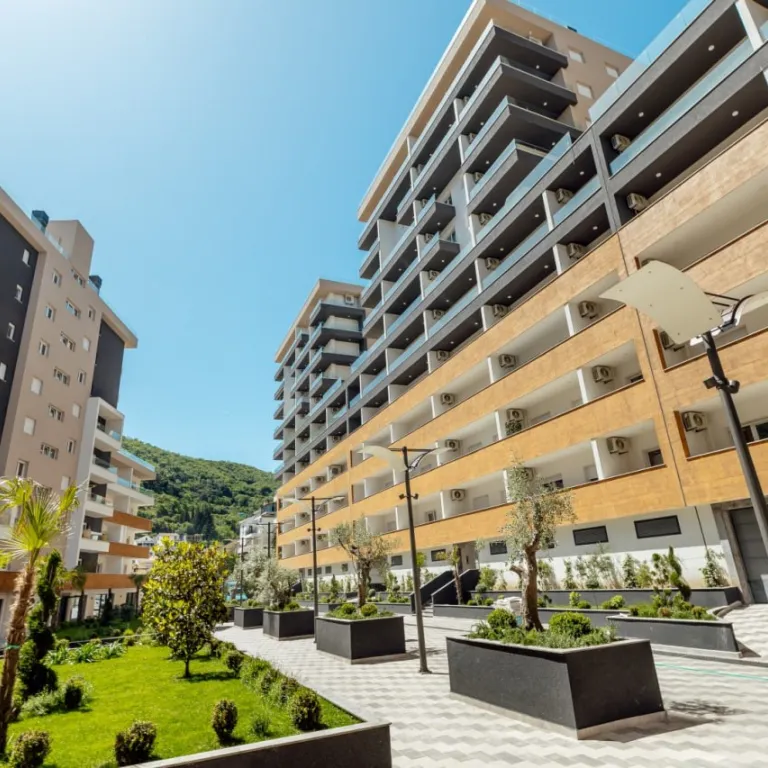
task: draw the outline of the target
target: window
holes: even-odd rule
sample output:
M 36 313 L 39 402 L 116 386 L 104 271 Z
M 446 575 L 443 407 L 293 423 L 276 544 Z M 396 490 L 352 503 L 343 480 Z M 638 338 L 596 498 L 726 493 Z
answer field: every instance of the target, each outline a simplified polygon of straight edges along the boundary
M 327 574 L 331 574 L 332 572 L 332 566 L 325 566 L 325 573 Z
M 746 441 L 750 443 L 768 438 L 768 421 L 761 420 L 761 421 L 746 425 L 742 427 L 742 433 Z
M 28 462 L 21 460 L 17 462 L 16 472 L 16 476 L 20 478 L 27 477 L 28 469 Z
M 64 419 L 64 412 L 60 409 L 53 405 L 49 404 L 48 409 L 48 413 L 50 417 L 62 423 Z
M 607 64 L 606 63 L 605 68 L 607 73 L 611 78 L 615 79 L 619 77 L 619 72 L 617 68 L 611 65 Z
M 36 423 L 34 419 L 27 417 L 24 420 L 23 429 L 24 433 L 28 435 L 33 435 L 35 430 Z
M 78 383 L 81 384 L 85 384 L 86 382 L 86 373 L 82 370 L 78 372 Z
M 541 479 L 541 485 L 548 490 L 551 491 L 562 489 L 564 488 L 564 483 L 562 475 L 556 475 Z
M 18 302 L 22 302 L 23 298 L 23 287 L 19 285 L 16 286 L 15 294 L 15 298 Z
M 81 412 L 81 408 L 79 404 L 76 403 L 72 405 L 72 414 L 74 418 L 79 419 L 80 417 Z
M 508 551 L 506 543 L 503 541 L 496 541 L 494 542 L 490 542 L 489 546 L 490 554 L 493 555 L 506 555 Z
M 649 451 L 647 455 L 648 457 L 650 467 L 660 466 L 664 466 L 664 460 L 660 449 L 654 449 L 656 450 Z
M 30 264 L 30 254 L 29 252 L 26 248 L 23 252 L 22 257 L 22 261 L 25 265 L 29 266 Z
M 574 544 L 580 546 L 603 543 L 609 542 L 606 526 L 595 526 L 593 527 L 578 529 L 573 531 Z
M 70 383 L 70 376 L 59 369 L 54 367 L 53 375 L 55 379 L 68 386 Z
M 634 521 L 637 539 L 674 535 L 679 535 L 681 531 L 678 518 L 675 514 L 670 516 Z
M 61 279 L 62 281 L 61 275 L 58 271 L 54 270 L 53 269 L 52 276 L 52 281 L 54 285 L 60 286 L 61 284 Z
M 55 311 L 50 305 L 46 305 L 46 306 L 44 310 L 44 314 L 46 318 L 52 321 L 55 319 Z
M 312 575 L 312 570 L 313 569 L 309 568 L 307 570 L 307 575 L 310 576 Z
M 627 380 L 628 384 L 632 384 L 637 383 L 643 381 L 643 374 L 639 372 L 629 376 Z
M 343 563 L 341 566 L 341 572 L 343 573 L 347 573 L 349 569 L 349 567 L 348 563 Z
M 403 564 L 403 556 L 401 555 L 395 555 L 391 557 L 391 566 L 402 566 Z
M 72 439 L 68 439 L 66 445 L 66 450 L 68 454 L 72 454 L 75 452 L 76 448 L 76 441 Z
M 5 363 L 0 362 L 0 381 L 6 381 L 6 379 L 7 367 Z
M 79 308 L 77 308 L 68 298 L 65 303 L 65 307 L 68 312 L 74 316 L 78 318 L 81 316 L 81 312 Z
M 7 331 L 6 334 L 6 338 L 12 341 L 15 340 L 15 333 L 16 329 L 14 323 L 8 323 Z
M 45 443 L 42 443 L 40 449 L 40 453 L 45 456 L 54 460 L 58 458 L 58 449 L 51 446 Z
M 96 311 L 93 307 L 89 307 L 88 310 L 88 318 L 91 320 L 95 320 L 96 316 Z
M 62 332 L 60 336 L 62 343 L 71 351 L 75 351 L 76 347 L 75 342 L 68 337 L 67 335 Z
M 38 347 L 38 351 L 41 356 L 48 356 L 49 350 L 49 343 L 43 340 L 40 340 Z
M 584 63 L 585 59 L 583 54 L 579 51 L 573 49 L 569 49 L 569 56 L 572 60 L 580 63 Z
M 593 96 L 592 90 L 590 86 L 581 83 L 577 83 L 577 90 L 579 94 L 586 97 L 591 99 Z
M 84 279 L 76 270 L 72 269 L 71 273 L 76 282 L 82 287 L 84 287 L 85 283 Z
M 32 377 L 30 389 L 35 395 L 40 395 L 42 391 L 43 383 L 38 377 Z
M 62 476 L 61 489 L 63 491 L 67 490 L 70 487 L 71 483 L 71 478 L 68 476 Z
M 82 344 L 84 351 L 88 352 L 90 349 L 91 342 L 90 341 L 87 337 L 83 337 Z
M 430 558 L 432 562 L 436 562 L 445 561 L 447 558 L 447 553 L 446 549 L 440 549 L 436 550 L 432 550 L 430 554 Z

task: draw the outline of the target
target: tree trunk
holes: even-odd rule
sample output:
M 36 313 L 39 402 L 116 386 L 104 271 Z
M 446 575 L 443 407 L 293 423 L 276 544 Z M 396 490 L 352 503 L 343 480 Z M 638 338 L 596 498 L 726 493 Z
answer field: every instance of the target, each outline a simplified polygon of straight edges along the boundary
M 185 678 L 189 678 L 190 676 L 190 659 L 189 657 L 185 657 L 185 668 L 183 677 Z
M 538 567 L 535 549 L 526 549 L 524 555 L 526 566 L 526 573 L 523 584 L 522 621 L 523 625 L 526 630 L 532 629 L 541 630 L 543 629 L 538 612 L 538 588 L 537 583 Z
M 360 567 L 358 574 L 358 608 L 365 604 L 367 597 L 369 580 L 370 576 L 369 572 L 365 567 Z
M 455 588 L 456 591 L 457 605 L 463 605 L 463 590 L 462 586 L 461 581 L 460 561 L 453 564 L 453 572 Z
M 16 677 L 20 647 L 24 641 L 26 633 L 25 624 L 35 580 L 35 568 L 34 563 L 28 562 L 24 570 L 19 573 L 16 580 L 16 588 L 18 596 L 12 610 L 12 617 L 7 636 L 7 642 L 0 687 L 0 754 L 5 754 L 7 743 L 8 729 L 11 717 L 13 700 L 13 693 Z

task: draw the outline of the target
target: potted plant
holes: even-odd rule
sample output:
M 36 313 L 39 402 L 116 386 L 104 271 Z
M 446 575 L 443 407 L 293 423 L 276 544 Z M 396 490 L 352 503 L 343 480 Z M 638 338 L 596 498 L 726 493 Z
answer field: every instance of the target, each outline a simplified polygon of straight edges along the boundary
M 396 615 L 388 611 L 381 611 L 375 603 L 367 603 L 359 608 L 351 603 L 347 603 L 317 619 L 316 626 L 317 649 L 343 658 L 353 663 L 375 658 L 402 656 L 405 652 L 404 620 L 402 615 Z
M 292 600 L 292 589 L 298 577 L 297 572 L 281 567 L 276 559 L 267 560 L 258 581 L 258 599 L 269 607 L 263 609 L 263 622 L 264 634 L 274 637 L 279 640 L 295 639 L 314 635 L 314 611 L 302 608 L 298 603 Z

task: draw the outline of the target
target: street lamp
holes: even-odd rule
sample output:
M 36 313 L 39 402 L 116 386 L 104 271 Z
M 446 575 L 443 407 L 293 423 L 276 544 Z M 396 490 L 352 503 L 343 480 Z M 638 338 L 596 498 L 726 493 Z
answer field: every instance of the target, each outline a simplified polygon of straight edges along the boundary
M 763 292 L 740 299 L 705 292 L 689 276 L 664 262 L 652 261 L 641 269 L 603 293 L 600 297 L 618 301 L 631 306 L 649 316 L 677 343 L 703 343 L 713 375 L 704 382 L 706 389 L 718 389 L 753 507 L 763 543 L 768 552 L 768 507 L 741 425 L 733 397 L 739 390 L 740 382 L 727 379 L 714 338 L 724 331 L 737 326 L 744 315 L 768 304 L 768 292 Z
M 421 585 L 419 568 L 417 566 L 417 554 L 412 501 L 418 498 L 418 494 L 414 495 L 411 492 L 410 475 L 427 455 L 441 454 L 452 450 L 448 448 L 409 448 L 405 447 L 392 449 L 379 446 L 363 446 L 363 453 L 385 460 L 395 471 L 405 470 L 405 493 L 401 494 L 400 498 L 406 498 L 407 503 L 412 574 L 414 589 L 414 602 L 416 618 L 420 665 L 419 672 L 426 675 L 429 671 L 427 664 L 421 596 Z M 418 454 L 415 458 L 411 459 L 408 454 Z

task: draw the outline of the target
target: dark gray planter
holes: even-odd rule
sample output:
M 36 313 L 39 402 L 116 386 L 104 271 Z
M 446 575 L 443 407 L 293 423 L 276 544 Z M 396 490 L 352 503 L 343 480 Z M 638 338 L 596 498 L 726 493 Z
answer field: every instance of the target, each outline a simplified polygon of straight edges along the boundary
M 280 640 L 304 638 L 314 636 L 314 611 L 310 610 L 284 611 L 273 611 L 266 609 L 264 613 L 264 634 Z
M 381 611 L 389 611 L 393 613 L 405 615 L 411 615 L 413 612 L 410 601 L 405 603 L 376 602 L 376 604 Z
M 731 623 L 723 620 L 711 621 L 688 620 L 665 618 L 648 618 L 619 615 L 612 615 L 608 621 L 617 628 L 618 636 L 648 640 L 655 644 L 684 647 L 723 652 L 739 653 L 739 649 Z
M 447 638 L 447 646 L 451 692 L 496 707 L 560 726 L 583 737 L 612 722 L 634 717 L 661 715 L 664 709 L 649 641 L 621 641 L 602 646 L 574 649 L 550 649 L 515 645 L 465 638 Z
M 317 649 L 353 661 L 379 657 L 403 655 L 405 650 L 404 620 L 402 616 L 395 616 L 358 620 L 350 620 L 325 617 L 318 617 L 316 624 Z
M 459 618 L 463 619 L 484 620 L 493 609 L 491 606 L 473 606 L 463 605 L 435 604 L 433 607 L 433 615 L 436 617 Z
M 247 608 L 235 607 L 233 611 L 233 619 L 236 626 L 243 628 L 254 628 L 261 627 L 263 623 L 263 618 L 264 608 Z

